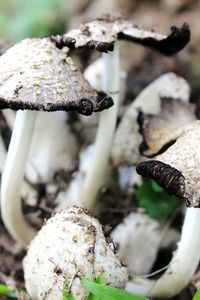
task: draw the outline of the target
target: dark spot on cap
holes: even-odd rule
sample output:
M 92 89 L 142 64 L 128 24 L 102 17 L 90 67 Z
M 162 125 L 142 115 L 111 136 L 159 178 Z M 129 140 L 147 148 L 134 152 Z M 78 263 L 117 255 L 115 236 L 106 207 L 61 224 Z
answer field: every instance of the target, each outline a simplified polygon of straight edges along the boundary
M 137 173 L 142 176 L 145 177 L 153 179 L 162 187 L 166 189 L 169 194 L 171 194 L 175 195 L 180 198 L 186 198 L 184 197 L 185 191 L 185 178 L 182 174 L 181 172 L 167 164 L 164 163 L 157 160 L 150 160 L 152 161 L 147 161 L 139 163 L 136 169 Z
M 113 99 L 107 95 L 103 92 L 99 92 L 97 97 L 97 101 L 96 108 L 93 110 L 96 112 L 101 111 L 105 109 L 107 109 L 114 105 Z
M 83 99 L 79 100 L 79 103 L 77 109 L 78 112 L 84 115 L 91 115 L 93 111 L 93 103 L 88 99 Z

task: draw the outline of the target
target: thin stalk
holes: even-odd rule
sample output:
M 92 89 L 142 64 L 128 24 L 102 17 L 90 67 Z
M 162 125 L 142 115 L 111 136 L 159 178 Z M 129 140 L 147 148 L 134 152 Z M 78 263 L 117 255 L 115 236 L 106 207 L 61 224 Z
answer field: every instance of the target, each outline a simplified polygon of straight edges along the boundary
M 116 124 L 118 110 L 119 90 L 119 77 L 120 73 L 119 56 L 119 50 L 116 42 L 115 48 L 113 52 L 107 54 L 103 54 L 104 65 L 103 84 L 103 90 L 112 96 L 114 103 L 113 107 L 100 113 L 100 116 L 95 143 L 95 148 L 92 159 L 91 163 L 91 167 L 89 171 L 86 176 L 82 193 L 81 198 L 82 205 L 90 209 L 94 206 L 97 194 L 104 182 L 106 169 L 107 169 L 108 162 Z
M 35 235 L 35 231 L 28 225 L 23 216 L 22 211 L 20 194 L 24 173 L 26 163 L 28 155 L 34 128 L 36 117 L 37 112 L 31 111 L 18 111 L 16 115 L 15 123 L 9 147 L 7 155 L 4 169 L 2 177 L 1 188 L 1 212 L 3 221 L 7 229 L 11 236 L 23 246 L 27 246 L 31 240 Z
M 180 242 L 178 244 L 178 248 L 174 254 L 169 266 L 164 274 L 157 280 L 149 280 L 135 277 L 132 281 L 128 282 L 127 286 L 127 290 L 134 292 L 138 292 L 141 294 L 151 297 L 166 297 L 164 298 L 172 297 L 179 293 L 188 284 L 195 272 L 199 263 L 200 259 L 200 228 L 199 224 L 200 216 L 200 209 L 196 208 L 187 208 L 183 226 L 182 231 Z

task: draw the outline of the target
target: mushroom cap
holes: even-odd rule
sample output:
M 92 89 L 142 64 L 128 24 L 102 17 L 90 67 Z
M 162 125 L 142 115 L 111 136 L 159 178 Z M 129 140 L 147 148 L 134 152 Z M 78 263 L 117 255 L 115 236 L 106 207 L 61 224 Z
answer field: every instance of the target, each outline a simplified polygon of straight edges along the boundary
M 52 37 L 58 47 L 62 47 L 64 45 L 70 48 L 83 48 L 96 49 L 103 52 L 113 51 L 116 40 L 119 39 L 127 40 L 133 42 L 138 43 L 144 46 L 150 47 L 160 52 L 165 55 L 172 55 L 179 51 L 189 42 L 190 38 L 190 32 L 189 27 L 186 23 L 180 28 L 174 27 L 176 26 L 171 27 L 171 32 L 169 35 L 165 35 L 157 33 L 151 30 L 145 30 L 141 29 L 134 25 L 131 21 L 127 21 L 122 18 L 118 16 L 105 15 L 95 20 L 81 25 L 77 28 L 70 31 L 62 36 Z
M 48 38 L 38 39 L 26 39 L 22 41 L 6 51 L 0 58 L 0 109 L 4 108 L 40 110 L 48 111 L 63 110 L 67 111 L 76 110 L 85 115 L 89 115 L 94 111 L 99 111 L 105 108 L 109 108 L 113 103 L 112 99 L 104 94 L 98 95 L 84 78 L 71 59 L 63 50 L 58 49 L 52 41 Z
M 136 170 L 142 176 L 154 179 L 157 183 L 163 187 L 171 194 L 173 194 L 180 198 L 185 199 L 188 206 L 200 207 L 200 153 L 199 149 L 200 141 L 200 121 L 196 121 L 188 125 L 182 127 L 182 128 L 176 130 L 179 132 L 177 140 L 164 152 L 160 155 L 157 156 L 152 160 L 139 163 Z
M 63 287 L 71 292 L 75 299 L 85 300 L 89 292 L 80 284 L 80 277 L 85 277 L 93 281 L 100 272 L 102 274 L 104 284 L 110 284 L 114 287 L 123 287 L 127 279 L 127 272 L 126 268 L 122 266 L 110 246 L 106 241 L 100 224 L 98 220 L 88 214 L 83 208 L 73 207 L 60 212 L 50 219 L 45 224 L 32 242 L 23 263 L 24 267 L 25 280 L 26 288 L 32 299 L 52 299 L 61 300 Z
M 171 98 L 161 98 L 161 110 L 158 115 L 152 114 L 145 114 L 140 110 L 138 117 L 139 131 L 142 135 L 143 139 L 142 143 L 140 145 L 140 150 L 141 154 L 145 156 L 150 157 L 154 156 L 162 151 L 163 153 L 163 148 L 169 147 L 177 138 L 181 134 L 183 126 L 192 122 L 196 120 L 195 110 L 197 109 L 195 104 L 183 102 L 183 101 L 178 99 L 175 101 Z M 176 129 L 180 128 L 180 130 Z
M 113 143 L 111 154 L 112 161 L 115 166 L 126 164 L 132 164 L 136 165 L 141 160 L 141 156 L 139 152 L 139 145 L 142 140 L 141 134 L 139 132 L 139 128 L 137 120 L 138 116 L 138 111 L 142 111 L 145 113 L 157 115 L 159 114 L 162 108 L 161 98 L 170 98 L 175 100 L 180 99 L 184 102 L 189 102 L 190 88 L 186 80 L 178 76 L 174 73 L 166 73 L 155 80 L 142 91 L 132 103 L 128 108 L 123 117 L 117 128 Z

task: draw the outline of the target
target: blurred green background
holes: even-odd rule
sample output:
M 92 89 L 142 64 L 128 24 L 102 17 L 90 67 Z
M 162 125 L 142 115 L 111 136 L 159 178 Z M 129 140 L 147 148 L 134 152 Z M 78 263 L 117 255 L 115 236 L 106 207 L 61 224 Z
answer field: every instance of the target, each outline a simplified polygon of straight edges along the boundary
M 3 0 L 0 0 L 0 39 L 4 39 L 17 41 L 29 36 L 30 37 L 35 36 L 39 37 L 51 34 L 60 33 L 64 32 L 66 28 L 67 24 L 67 20 L 70 9 L 71 0 L 11 0 L 7 1 Z

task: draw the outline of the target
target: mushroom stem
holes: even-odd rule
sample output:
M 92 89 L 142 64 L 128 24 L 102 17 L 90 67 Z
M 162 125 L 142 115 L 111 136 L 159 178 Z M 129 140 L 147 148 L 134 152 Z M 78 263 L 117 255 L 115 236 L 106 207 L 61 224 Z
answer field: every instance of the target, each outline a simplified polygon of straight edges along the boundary
M 157 280 L 150 280 L 137 278 L 137 277 L 127 283 L 126 289 L 132 292 L 139 292 L 144 295 L 152 297 L 166 297 L 164 298 L 172 297 L 179 293 L 188 284 L 195 272 L 197 268 L 200 258 L 200 228 L 199 224 L 200 214 L 200 209 L 191 207 L 192 208 L 187 208 L 183 226 L 182 231 L 180 242 L 178 244 L 178 248 L 174 254 L 172 259 L 165 273 Z
M 119 76 L 120 72 L 119 55 L 119 50 L 116 42 L 114 51 L 111 53 L 103 54 L 104 63 L 103 86 L 104 91 L 112 96 L 114 102 L 114 106 L 108 110 L 101 112 L 99 122 L 95 143 L 95 148 L 92 159 L 91 164 L 91 168 L 86 176 L 82 194 L 81 199 L 82 205 L 86 206 L 89 209 L 93 208 L 96 198 L 98 192 L 103 183 L 105 175 L 105 171 L 107 166 L 110 153 L 111 146 L 113 139 L 116 123 L 118 110 L 119 88 Z
M 27 224 L 23 216 L 22 212 L 20 195 L 21 187 L 23 179 L 25 167 L 28 155 L 32 137 L 37 112 L 31 111 L 18 111 L 16 115 L 15 123 L 9 147 L 2 177 L 1 190 L 1 212 L 3 221 L 8 231 L 14 239 L 18 242 L 23 246 L 27 246 L 31 240 L 35 235 L 35 231 Z

